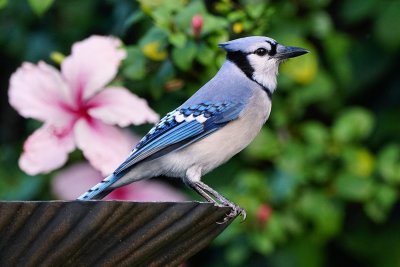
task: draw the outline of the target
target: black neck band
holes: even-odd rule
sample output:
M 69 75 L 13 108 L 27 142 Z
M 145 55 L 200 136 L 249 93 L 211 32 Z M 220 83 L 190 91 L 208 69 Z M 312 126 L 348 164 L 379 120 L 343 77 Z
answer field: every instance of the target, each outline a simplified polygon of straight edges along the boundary
M 254 72 L 254 68 L 250 65 L 247 59 L 247 55 L 242 53 L 243 52 L 236 51 L 234 52 L 228 52 L 227 57 L 228 60 L 232 62 L 238 67 L 242 70 L 249 79 L 253 80 L 252 76 Z
M 271 101 L 272 97 L 272 91 L 267 87 L 263 85 L 255 80 L 252 80 L 255 82 L 260 86 L 262 87 L 263 91 L 265 91 Z

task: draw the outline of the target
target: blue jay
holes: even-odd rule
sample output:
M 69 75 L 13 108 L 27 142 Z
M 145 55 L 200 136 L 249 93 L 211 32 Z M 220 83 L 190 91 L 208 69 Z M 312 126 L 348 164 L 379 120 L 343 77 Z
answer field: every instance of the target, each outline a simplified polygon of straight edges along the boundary
M 112 174 L 80 196 L 77 200 L 101 199 L 115 189 L 133 182 L 161 175 L 182 178 L 185 183 L 208 201 L 220 206 L 227 206 L 231 208 L 231 212 L 226 216 L 234 217 L 241 213 L 244 219 L 246 215 L 244 210 L 224 197 L 215 190 L 201 181 L 201 177 L 228 160 L 247 146 L 254 139 L 269 116 L 271 108 L 271 97 L 277 85 L 277 77 L 279 64 L 286 59 L 299 56 L 309 52 L 303 48 L 284 46 L 269 37 L 253 36 L 238 39 L 219 44 L 227 53 L 226 60 L 216 75 L 183 104 L 160 120 L 141 140 L 126 159 Z

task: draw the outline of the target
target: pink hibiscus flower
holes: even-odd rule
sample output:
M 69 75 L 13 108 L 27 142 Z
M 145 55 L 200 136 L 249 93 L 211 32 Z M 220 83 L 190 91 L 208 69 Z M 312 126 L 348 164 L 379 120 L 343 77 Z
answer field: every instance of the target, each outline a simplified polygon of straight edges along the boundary
M 10 77 L 9 102 L 23 117 L 36 119 L 45 123 L 26 140 L 19 162 L 20 168 L 30 175 L 49 172 L 65 164 L 68 158 L 68 154 L 76 148 L 81 149 L 84 155 L 95 168 L 101 171 L 104 175 L 111 173 L 126 156 L 132 144 L 126 134 L 122 130 L 114 126 L 125 127 L 131 124 L 137 125 L 148 122 L 154 122 L 158 121 L 158 116 L 153 110 L 149 108 L 146 102 L 122 87 L 112 86 L 104 88 L 116 75 L 120 61 L 126 57 L 126 52 L 119 48 L 121 43 L 118 39 L 110 37 L 93 36 L 73 45 L 71 55 L 65 58 L 61 66 L 61 72 L 44 62 L 40 62 L 36 65 L 31 63 L 25 63 Z
M 67 168 L 54 177 L 52 181 L 52 191 L 60 198 L 66 200 L 71 200 L 75 199 L 83 192 L 97 183 L 102 180 L 101 173 L 93 168 L 89 164 L 83 163 L 79 163 Z M 157 181 L 140 181 L 135 183 L 119 188 L 110 193 L 105 199 L 131 200 L 144 201 L 183 201 L 187 199 L 184 195 L 167 184 Z

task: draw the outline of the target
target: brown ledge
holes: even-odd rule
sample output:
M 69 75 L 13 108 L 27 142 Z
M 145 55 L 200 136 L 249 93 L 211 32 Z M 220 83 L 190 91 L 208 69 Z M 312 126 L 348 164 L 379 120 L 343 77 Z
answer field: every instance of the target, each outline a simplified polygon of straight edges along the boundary
M 64 201 L 12 202 L 0 201 L 0 252 L 1 266 L 174 266 L 178 265 L 205 247 L 209 243 L 230 224 L 232 220 L 220 225 L 230 208 L 221 208 L 209 203 L 195 202 L 159 202 L 149 203 L 118 201 Z

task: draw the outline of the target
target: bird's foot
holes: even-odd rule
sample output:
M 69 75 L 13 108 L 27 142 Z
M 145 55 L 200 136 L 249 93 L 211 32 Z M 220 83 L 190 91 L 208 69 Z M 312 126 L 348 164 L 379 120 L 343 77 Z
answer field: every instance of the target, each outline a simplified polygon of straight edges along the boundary
M 225 223 L 241 214 L 242 220 L 243 222 L 246 218 L 246 211 L 242 208 L 224 197 L 222 195 L 212 188 L 200 181 L 192 182 L 191 183 L 189 179 L 188 184 L 191 187 L 208 201 L 218 207 L 229 207 L 231 210 L 220 224 L 221 224 Z
M 227 200 L 225 200 L 220 203 L 216 204 L 216 206 L 221 207 L 227 207 L 231 208 L 231 210 L 226 216 L 223 220 L 222 222 L 218 222 L 219 224 L 223 224 L 236 217 L 240 215 L 242 216 L 242 223 L 246 218 L 246 212 L 244 209 L 237 205 Z

